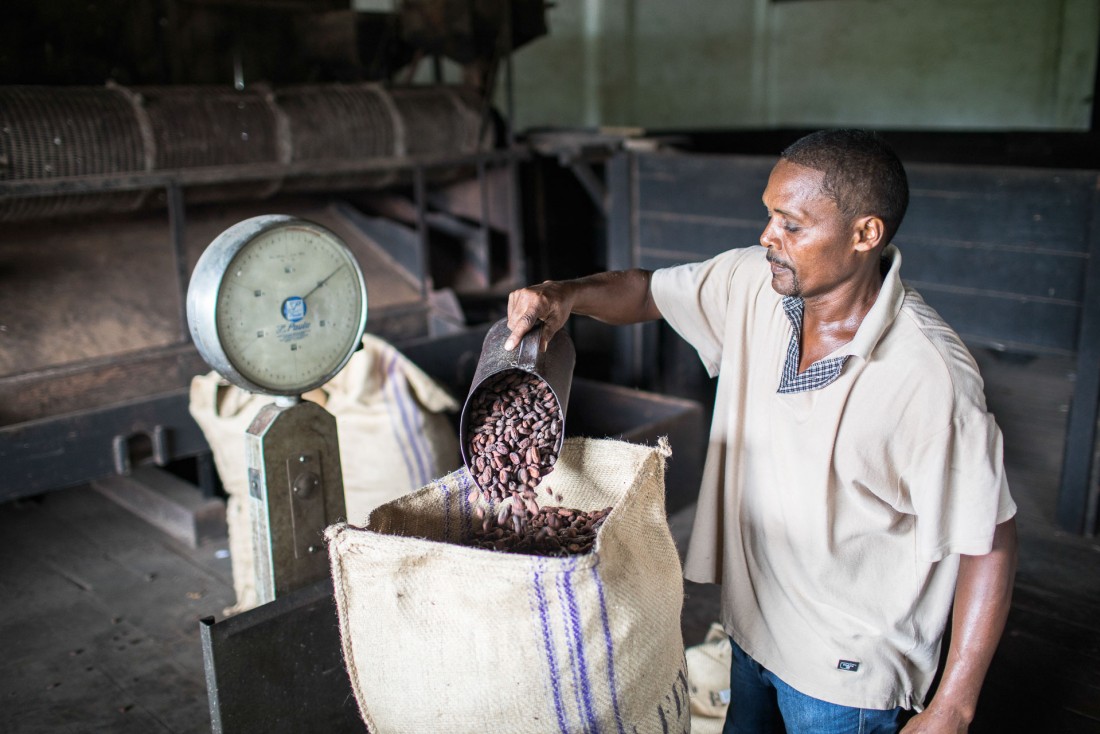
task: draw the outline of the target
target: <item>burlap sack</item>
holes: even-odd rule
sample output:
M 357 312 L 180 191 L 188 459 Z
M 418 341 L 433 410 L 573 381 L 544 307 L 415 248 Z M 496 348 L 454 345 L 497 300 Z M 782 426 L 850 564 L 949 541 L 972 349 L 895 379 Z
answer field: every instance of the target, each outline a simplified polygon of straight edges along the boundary
M 336 418 L 340 440 L 341 458 L 348 522 L 364 523 L 370 511 L 384 503 L 424 485 L 462 465 L 455 428 L 444 413 L 457 411 L 460 405 L 445 389 L 392 346 L 377 337 L 367 334 L 363 340 L 363 347 L 323 389 L 327 395 L 326 407 Z
M 304 396 L 324 406 L 336 418 L 348 520 L 360 523 L 377 506 L 409 492 L 461 465 L 455 429 L 445 413 L 456 411 L 459 406 L 446 390 L 384 340 L 366 333 L 361 351 L 356 352 L 342 371 L 320 389 Z M 236 604 L 223 612 L 228 616 L 254 607 L 259 603 L 254 581 L 254 563 L 244 434 L 260 409 L 272 401 L 271 397 L 249 393 L 225 382 L 216 372 L 192 378 L 189 409 L 210 446 L 218 473 L 228 495 L 226 517 Z
M 732 661 L 732 645 L 721 624 L 716 622 L 711 625 L 702 643 L 688 648 L 685 653 L 688 671 L 693 729 L 705 728 L 710 722 L 703 722 L 704 726 L 695 726 L 702 717 L 724 721 L 730 698 L 730 669 Z
M 365 529 L 338 523 L 327 531 L 345 661 L 362 717 L 372 732 L 390 734 L 596 732 L 687 732 L 691 725 L 680 619 L 683 591 L 680 563 L 664 512 L 664 462 L 669 450 L 664 440 L 657 449 L 613 440 L 568 439 L 553 472 L 543 481 L 563 496 L 560 505 L 585 510 L 614 506 L 601 528 L 593 552 L 582 556 L 550 558 L 489 551 L 456 544 L 471 529 L 470 478 L 465 468 L 372 512 Z

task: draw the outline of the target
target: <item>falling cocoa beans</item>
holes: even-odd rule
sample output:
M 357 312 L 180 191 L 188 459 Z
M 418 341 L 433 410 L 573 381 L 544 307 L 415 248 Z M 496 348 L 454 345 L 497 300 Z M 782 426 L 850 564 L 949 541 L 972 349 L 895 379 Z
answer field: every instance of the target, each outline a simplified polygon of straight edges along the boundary
M 563 431 L 562 414 L 556 396 L 545 381 L 535 374 L 520 370 L 511 370 L 499 373 L 480 385 L 472 397 L 463 438 L 467 445 L 468 468 L 476 485 L 467 498 L 473 504 L 479 497 L 491 505 L 496 504 L 496 513 L 474 510 L 478 519 L 468 543 L 476 547 L 526 554 L 557 556 L 586 553 L 591 550 L 598 529 L 611 508 L 591 512 L 555 507 L 540 507 L 535 490 L 553 470 Z M 554 496 L 551 488 L 546 486 L 547 495 Z
M 525 499 L 534 499 L 534 489 L 545 476 L 551 472 L 556 461 L 562 426 L 561 410 L 556 397 L 548 384 L 537 375 L 520 370 L 509 370 L 496 375 L 480 385 L 472 399 L 467 420 L 467 434 L 463 439 L 467 444 L 471 475 L 486 501 L 499 502 L 518 494 Z

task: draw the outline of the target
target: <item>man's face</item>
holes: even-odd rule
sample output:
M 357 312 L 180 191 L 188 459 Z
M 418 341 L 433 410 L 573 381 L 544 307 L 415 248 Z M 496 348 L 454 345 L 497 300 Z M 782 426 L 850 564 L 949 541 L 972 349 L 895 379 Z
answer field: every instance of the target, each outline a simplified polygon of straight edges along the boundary
M 771 264 L 773 289 L 781 295 L 811 298 L 827 294 L 852 277 L 856 270 L 856 260 L 852 249 L 855 233 L 851 223 L 842 215 L 834 201 L 822 191 L 823 172 L 781 159 L 772 171 L 762 199 L 768 211 L 769 221 L 760 237 L 760 243 L 768 249 L 767 258 Z

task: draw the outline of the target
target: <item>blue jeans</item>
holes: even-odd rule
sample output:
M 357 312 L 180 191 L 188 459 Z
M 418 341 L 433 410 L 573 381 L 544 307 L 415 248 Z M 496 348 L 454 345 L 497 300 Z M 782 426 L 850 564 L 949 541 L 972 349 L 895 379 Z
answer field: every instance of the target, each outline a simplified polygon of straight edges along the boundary
M 833 704 L 802 694 L 789 686 L 746 654 L 732 639 L 732 653 L 730 702 L 722 734 L 770 734 L 783 728 L 775 728 L 780 716 L 788 734 L 894 734 L 898 731 L 901 708 L 889 710 L 860 709 Z

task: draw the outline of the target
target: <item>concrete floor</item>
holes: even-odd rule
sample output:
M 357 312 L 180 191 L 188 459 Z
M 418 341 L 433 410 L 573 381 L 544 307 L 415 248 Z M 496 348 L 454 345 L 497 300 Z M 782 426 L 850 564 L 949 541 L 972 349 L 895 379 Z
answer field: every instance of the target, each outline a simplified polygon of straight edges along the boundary
M 0 623 L 0 645 L 5 663 L 0 671 L 0 731 L 138 734 L 208 732 L 210 727 L 198 618 L 220 612 L 234 600 L 226 543 L 208 543 L 197 549 L 189 549 L 86 486 L 74 488 L 0 506 L 0 599 L 4 600 Z

